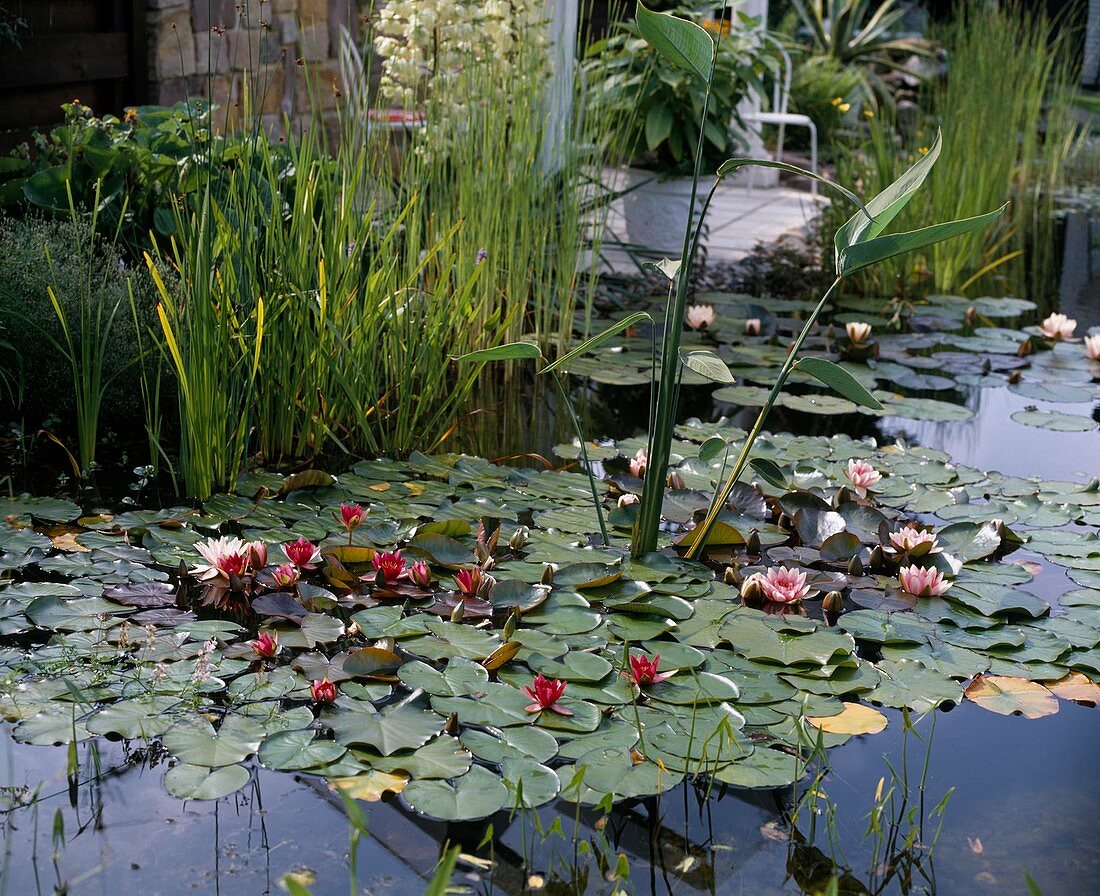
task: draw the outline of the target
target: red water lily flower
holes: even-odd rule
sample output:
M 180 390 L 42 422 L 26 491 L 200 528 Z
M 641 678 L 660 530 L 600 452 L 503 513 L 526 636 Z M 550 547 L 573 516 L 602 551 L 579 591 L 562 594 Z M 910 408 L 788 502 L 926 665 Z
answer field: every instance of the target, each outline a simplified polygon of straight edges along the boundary
M 382 552 L 376 553 L 372 560 L 376 572 L 375 583 L 383 585 L 390 584 L 405 576 L 406 563 L 399 550 L 391 552 Z
M 463 567 L 458 573 L 452 576 L 460 592 L 466 595 L 475 596 L 477 595 L 484 581 L 485 577 L 480 567 Z
M 347 503 L 341 503 L 339 508 L 341 524 L 348 530 L 349 534 L 362 523 L 365 517 L 366 513 L 365 509 L 359 504 Z
M 421 588 L 430 588 L 432 580 L 430 567 L 425 561 L 420 560 L 407 569 L 407 577 L 413 584 Z
M 250 646 L 256 654 L 263 658 L 271 658 L 275 656 L 278 651 L 278 647 L 277 634 L 270 632 L 261 632 L 257 638 L 248 642 Z
M 647 655 L 631 655 L 629 658 L 630 670 L 624 670 L 623 674 L 634 684 L 639 687 L 646 685 L 659 683 L 672 677 L 672 673 L 660 673 L 658 669 L 661 655 L 655 654 L 652 660 Z
M 313 569 L 321 558 L 320 549 L 315 545 L 303 537 L 299 537 L 296 542 L 288 542 L 283 545 L 283 550 L 289 561 L 300 569 Z
M 314 702 L 319 703 L 331 703 L 336 699 L 337 693 L 336 685 L 326 677 L 320 680 L 314 680 L 311 685 L 311 696 Z
M 278 587 L 289 587 L 294 585 L 300 580 L 300 570 L 292 563 L 286 563 L 277 567 L 272 574 L 273 580 Z
M 538 713 L 544 710 L 549 710 L 563 716 L 573 716 L 572 711 L 558 704 L 558 700 L 562 697 L 568 682 L 556 679 L 549 679 L 540 673 L 535 678 L 532 686 L 525 686 L 523 691 L 534 701 L 524 709 L 529 713 Z

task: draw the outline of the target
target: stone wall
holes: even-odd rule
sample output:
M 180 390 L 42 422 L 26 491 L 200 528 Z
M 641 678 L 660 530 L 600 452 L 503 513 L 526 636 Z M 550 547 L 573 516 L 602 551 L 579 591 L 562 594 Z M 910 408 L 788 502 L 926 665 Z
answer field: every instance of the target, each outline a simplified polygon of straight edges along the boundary
M 321 107 L 327 123 L 334 125 L 339 79 L 339 53 L 341 25 L 358 34 L 358 0 L 146 0 L 149 49 L 149 102 L 167 106 L 189 97 L 206 97 L 218 104 L 215 126 L 232 128 L 239 122 L 249 101 L 261 115 L 269 132 L 281 132 L 285 115 L 294 123 L 304 122 L 316 105 Z

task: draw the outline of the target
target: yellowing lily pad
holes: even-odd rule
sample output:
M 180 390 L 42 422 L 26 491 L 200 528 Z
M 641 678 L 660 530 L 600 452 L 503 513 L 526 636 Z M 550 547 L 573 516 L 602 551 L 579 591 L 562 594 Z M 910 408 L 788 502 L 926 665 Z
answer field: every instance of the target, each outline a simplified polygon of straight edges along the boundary
M 881 732 L 889 724 L 885 715 L 870 707 L 855 703 L 846 703 L 841 713 L 826 717 L 808 717 L 807 721 L 815 727 L 828 733 L 850 735 L 873 734 Z
M 1008 676 L 983 675 L 976 677 L 964 691 L 966 697 L 986 709 L 1004 715 L 1022 715 L 1028 718 L 1038 718 L 1058 712 L 1058 703 L 1051 691 L 1040 684 L 1016 677 Z
M 339 790 L 351 798 L 372 802 L 378 802 L 386 792 L 401 793 L 410 781 L 409 775 L 401 771 L 387 772 L 372 770 L 364 774 L 351 777 L 336 778 L 329 781 L 330 789 Z
M 1093 706 L 1100 704 L 1100 686 L 1080 672 L 1072 671 L 1062 678 L 1052 682 L 1045 682 L 1044 686 L 1056 695 L 1064 699 L 1080 703 L 1086 703 Z

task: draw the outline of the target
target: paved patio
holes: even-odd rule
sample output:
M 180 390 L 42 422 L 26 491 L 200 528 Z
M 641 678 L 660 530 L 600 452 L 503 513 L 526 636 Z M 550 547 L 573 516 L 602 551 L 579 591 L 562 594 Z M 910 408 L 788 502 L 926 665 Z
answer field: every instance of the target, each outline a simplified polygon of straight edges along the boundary
M 827 200 L 822 196 L 784 186 L 756 187 L 752 189 L 736 185 L 722 185 L 716 194 L 709 211 L 703 241 L 709 262 L 733 262 L 741 259 L 759 243 L 775 243 L 785 236 L 803 232 Z M 637 269 L 630 253 L 617 246 L 630 245 L 634 254 L 643 258 L 676 257 L 680 253 L 678 237 L 662 243 L 660 235 L 645 218 L 660 218 L 659 225 L 675 224 L 676 206 L 682 220 L 688 206 L 688 197 L 673 187 L 671 198 L 643 197 L 644 187 L 634 195 L 619 198 L 612 203 L 607 220 L 607 236 L 602 253 L 604 265 L 610 270 L 627 272 Z M 631 214 L 641 214 L 643 224 L 628 226 L 624 211 L 632 205 Z

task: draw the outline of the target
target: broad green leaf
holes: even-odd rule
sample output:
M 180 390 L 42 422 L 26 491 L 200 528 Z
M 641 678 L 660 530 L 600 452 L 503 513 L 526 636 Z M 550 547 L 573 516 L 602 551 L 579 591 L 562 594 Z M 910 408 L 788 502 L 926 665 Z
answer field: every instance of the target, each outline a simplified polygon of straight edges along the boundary
M 646 117 L 645 126 L 646 144 L 648 149 L 652 150 L 657 148 L 663 141 L 667 139 L 672 129 L 674 118 L 668 107 L 662 104 L 658 104 L 651 107 Z
M 681 352 L 680 357 L 685 366 L 709 380 L 721 384 L 734 384 L 734 379 L 727 366 L 717 355 L 712 352 L 703 350 Z
M 942 133 L 939 129 L 929 151 L 887 188 L 869 201 L 864 209 L 852 216 L 837 232 L 834 239 L 838 274 L 841 270 L 840 258 L 843 252 L 850 247 L 877 237 L 892 221 L 908 203 L 930 173 L 942 147 Z
M 727 444 L 726 440 L 720 436 L 712 436 L 705 441 L 699 448 L 698 456 L 701 461 L 708 463 L 716 457 L 726 448 Z
M 580 356 L 606 342 L 622 331 L 642 320 L 653 320 L 647 312 L 636 312 L 587 340 L 544 368 L 543 373 L 549 373 L 564 367 L 571 361 Z
M 196 800 L 216 800 L 235 792 L 247 784 L 250 779 L 249 771 L 240 765 L 229 765 L 213 769 L 205 766 L 184 764 L 169 769 L 164 778 L 165 789 L 174 796 L 181 799 Z
M 670 14 L 651 11 L 639 2 L 637 8 L 637 25 L 642 37 L 663 57 L 672 64 L 694 73 L 705 83 L 710 83 L 713 57 L 715 52 L 715 43 L 709 34 L 697 24 Z
M 749 459 L 749 464 L 758 475 L 768 483 L 777 488 L 785 489 L 789 488 L 785 474 L 780 467 L 771 459 L 759 457 Z
M 833 362 L 825 359 L 808 357 L 797 361 L 795 368 L 811 375 L 845 398 L 865 407 L 875 410 L 882 410 L 882 404 L 846 370 Z
M 414 781 L 403 791 L 403 797 L 415 811 L 446 821 L 471 821 L 491 815 L 508 805 L 509 793 L 499 776 L 480 766 L 473 766 L 468 773 L 457 779 L 453 785 L 443 781 Z
M 457 362 L 461 363 L 472 362 L 481 362 L 524 359 L 541 358 L 542 354 L 537 345 L 527 342 L 510 343 L 472 352 L 452 358 Z
M 884 259 L 919 249 L 986 227 L 998 218 L 1008 204 L 998 209 L 978 216 L 933 225 L 913 231 L 879 237 L 861 242 L 841 250 L 837 257 L 837 271 L 840 276 L 845 276 Z

